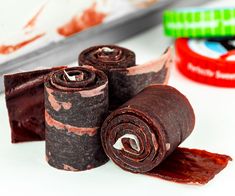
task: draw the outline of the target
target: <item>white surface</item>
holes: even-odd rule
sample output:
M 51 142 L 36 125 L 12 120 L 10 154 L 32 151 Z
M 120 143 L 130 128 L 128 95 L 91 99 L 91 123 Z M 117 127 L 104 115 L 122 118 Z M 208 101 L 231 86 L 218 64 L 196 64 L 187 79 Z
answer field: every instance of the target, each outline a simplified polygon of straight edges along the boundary
M 92 195 L 96 196 L 103 195 L 117 195 L 121 196 L 133 194 L 145 196 L 168 195 L 193 196 L 204 195 L 235 195 L 234 184 L 235 186 L 235 166 L 234 161 L 229 163 L 229 165 L 211 181 L 207 185 L 201 186 L 178 184 L 163 180 L 142 175 L 138 175 L 126 172 L 119 168 L 110 161 L 105 165 L 95 169 L 83 172 L 68 172 L 55 169 L 49 166 L 45 160 L 45 153 L 44 142 L 38 142 L 15 144 L 10 144 L 10 130 L 8 122 L 7 111 L 5 105 L 4 96 L 0 94 L 0 114 L 1 118 L 0 125 L 0 193 L 1 196 L 16 194 L 18 196 L 45 196 L 50 194 L 59 196 L 82 195 Z M 235 89 L 218 88 L 200 84 L 189 80 L 183 76 L 173 67 L 170 79 L 170 84 L 178 89 L 187 96 L 195 110 L 196 118 L 196 126 L 194 131 L 189 137 L 181 146 L 203 149 L 213 152 L 228 154 L 235 159 Z M 123 42 L 119 44 L 135 51 L 137 56 L 137 62 L 142 63 L 161 54 L 170 43 L 170 40 L 163 37 L 161 27 L 157 27 L 143 34 Z
M 132 2 L 136 1 L 122 0 L 115 1 L 113 0 L 60 0 L 38 0 L 34 1 L 28 0 L 22 0 L 18 2 L 14 0 L 10 0 L 6 1 L 0 0 L 1 5 L 0 10 L 1 15 L 0 20 L 0 45 L 15 45 L 31 39 L 38 35 L 45 34 L 45 35 L 41 37 L 21 48 L 11 53 L 2 55 L 0 53 L 0 63 L 6 62 L 12 59 L 23 55 L 29 52 L 40 48 L 51 43 L 60 41 L 66 38 L 57 32 L 58 28 L 62 27 L 68 23 L 72 18 L 76 16 L 79 18 L 84 12 L 86 10 L 96 3 L 96 11 L 107 14 L 102 23 L 105 23 L 124 16 L 140 9 Z M 36 20 L 34 27 L 23 28 L 41 8 L 43 8 Z M 23 8 L 25 12 L 22 14 Z

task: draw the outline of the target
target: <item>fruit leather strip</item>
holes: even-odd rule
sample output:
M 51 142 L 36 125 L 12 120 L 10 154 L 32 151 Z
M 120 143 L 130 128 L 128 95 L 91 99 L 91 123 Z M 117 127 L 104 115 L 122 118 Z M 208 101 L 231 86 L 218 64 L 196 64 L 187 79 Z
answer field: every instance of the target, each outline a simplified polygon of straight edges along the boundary
M 166 84 L 168 80 L 169 72 L 169 67 L 171 60 L 171 52 L 168 48 L 165 53 L 159 59 L 151 61 L 142 65 L 136 65 L 135 60 L 135 56 L 134 52 L 122 47 L 111 45 L 102 45 L 89 48 L 83 51 L 79 56 L 79 65 L 91 65 L 99 69 L 104 71 L 107 75 L 109 79 L 110 105 L 111 110 L 119 106 L 131 98 L 146 87 L 151 84 Z
M 158 166 L 152 170 L 146 173 L 146 174 L 151 176 L 163 178 L 164 179 L 181 183 L 198 184 L 206 184 L 210 180 L 218 173 L 227 166 L 228 162 L 232 160 L 230 156 L 215 153 L 211 153 L 204 150 L 182 148 L 178 148 Z
M 176 149 L 176 147 L 188 137 L 194 128 L 195 118 L 193 110 L 188 100 L 182 94 L 172 87 L 164 85 L 153 85 L 146 88 L 111 114 L 105 121 L 102 127 L 102 143 L 106 153 L 111 159 L 121 167 L 126 170 L 139 173 L 147 172 L 154 168 Z
M 102 144 L 107 155 L 119 166 L 125 170 L 136 173 L 143 173 L 178 182 L 195 183 L 202 183 L 201 178 L 204 178 L 203 182 L 210 180 L 218 171 L 224 167 L 215 163 L 218 167 L 201 167 L 201 173 L 198 172 L 199 178 L 191 178 L 191 176 L 195 174 L 193 168 L 189 169 L 191 167 L 183 167 L 184 164 L 200 166 L 200 164 L 206 164 L 207 161 L 212 162 L 208 156 L 190 151 L 190 152 L 198 158 L 192 159 L 188 159 L 188 163 L 182 161 L 179 169 L 176 163 L 179 163 L 182 158 L 179 154 L 174 154 L 181 150 L 175 151 L 175 150 L 191 133 L 194 127 L 195 121 L 194 112 L 187 98 L 174 88 L 166 85 L 152 85 L 146 88 L 133 98 L 109 115 L 103 124 L 101 134 Z M 167 160 L 176 168 L 168 170 L 165 168 L 162 173 L 158 172 L 158 166 L 164 165 Z M 186 177 L 187 179 L 182 180 L 182 176 L 177 175 L 178 169 L 189 173 Z M 168 171 L 172 178 L 165 177 L 165 171 Z M 172 155 L 176 155 L 174 159 L 168 159 L 167 156 L 172 157 Z M 214 171 L 209 174 L 208 171 Z M 184 154 L 186 151 L 182 151 Z M 204 163 L 201 160 L 204 159 Z M 208 175 L 203 174 L 208 173 Z
M 119 46 L 113 45 L 98 45 L 86 49 L 80 53 L 79 58 L 79 64 L 82 65 L 91 65 L 96 67 L 97 68 L 102 70 L 107 74 L 109 73 L 110 69 L 121 68 L 125 68 L 129 67 L 136 66 L 136 60 L 135 53 L 132 51 L 128 49 Z
M 47 75 L 53 71 L 64 68 L 66 67 L 55 67 L 55 68 L 40 70 L 19 73 L 11 74 L 4 75 L 5 94 L 6 104 L 8 110 L 9 120 L 11 128 L 11 139 L 12 143 L 31 141 L 44 140 L 45 136 L 44 107 L 44 80 Z
M 100 139 L 100 126 L 107 114 L 108 108 L 108 80 L 106 75 L 102 72 L 90 66 L 68 68 L 64 70 L 60 70 L 50 74 L 45 83 L 45 110 L 46 132 L 46 154 L 47 160 L 50 165 L 59 169 L 78 171 L 89 169 L 97 167 L 105 163 L 108 159 L 103 150 Z

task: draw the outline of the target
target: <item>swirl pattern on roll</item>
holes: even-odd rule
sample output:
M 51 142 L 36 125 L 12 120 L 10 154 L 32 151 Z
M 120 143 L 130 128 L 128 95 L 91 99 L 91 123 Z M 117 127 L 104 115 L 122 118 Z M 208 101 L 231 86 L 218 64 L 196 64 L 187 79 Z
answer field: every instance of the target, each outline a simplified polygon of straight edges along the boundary
M 100 69 L 104 71 L 108 71 L 112 68 L 116 69 L 117 68 L 125 68 L 135 66 L 136 60 L 135 53 L 132 51 L 128 49 L 114 45 L 97 45 L 99 46 L 95 46 L 88 48 L 82 52 L 79 56 L 79 64 L 82 65 L 86 65 L 86 64 L 95 66 Z
M 46 154 L 47 160 L 50 165 L 59 169 L 78 171 L 89 169 L 97 167 L 105 163 L 108 159 L 102 148 L 100 138 L 100 126 L 107 114 L 108 108 L 108 79 L 104 73 L 90 66 L 69 68 L 52 73 L 47 79 L 45 83 L 45 111 L 46 133 Z
M 151 61 L 141 65 L 136 65 L 135 58 L 135 53 L 125 48 L 114 45 L 100 45 L 98 46 L 90 47 L 82 52 L 79 56 L 79 64 L 84 65 L 88 64 L 93 66 L 103 71 L 107 74 L 109 80 L 110 104 L 110 108 L 114 109 L 124 103 L 146 87 L 151 84 L 165 84 L 168 82 L 169 72 L 169 68 L 171 61 L 171 50 L 167 49 L 165 53 L 158 59 Z
M 153 85 L 146 88 L 137 95 L 108 116 L 102 126 L 101 136 L 102 140 L 102 144 L 107 155 L 119 166 L 125 170 L 137 173 L 144 173 L 149 171 L 156 167 L 180 145 L 190 134 L 194 128 L 195 118 L 193 110 L 186 97 L 174 88 L 166 85 Z

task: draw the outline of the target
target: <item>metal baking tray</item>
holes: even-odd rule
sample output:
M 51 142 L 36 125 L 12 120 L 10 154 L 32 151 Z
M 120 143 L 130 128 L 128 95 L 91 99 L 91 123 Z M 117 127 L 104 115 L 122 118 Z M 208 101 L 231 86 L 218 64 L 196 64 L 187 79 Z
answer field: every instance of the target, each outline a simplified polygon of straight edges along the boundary
M 57 42 L 53 42 L 43 47 L 16 58 L 0 64 L 0 92 L 3 91 L 3 76 L 4 74 L 16 72 L 24 70 L 25 71 L 37 68 L 38 67 L 47 67 L 59 65 L 64 65 L 72 62 L 77 60 L 79 54 L 83 49 L 96 44 L 112 44 L 118 42 L 134 35 L 150 28 L 156 25 L 161 23 L 162 19 L 161 15 L 163 10 L 167 8 L 179 7 L 184 6 L 192 6 L 201 4 L 203 0 L 190 1 L 180 0 L 177 1 L 173 0 L 162 0 L 151 6 L 137 11 L 112 21 L 101 24 L 95 27 L 90 28 L 74 35 L 61 40 Z

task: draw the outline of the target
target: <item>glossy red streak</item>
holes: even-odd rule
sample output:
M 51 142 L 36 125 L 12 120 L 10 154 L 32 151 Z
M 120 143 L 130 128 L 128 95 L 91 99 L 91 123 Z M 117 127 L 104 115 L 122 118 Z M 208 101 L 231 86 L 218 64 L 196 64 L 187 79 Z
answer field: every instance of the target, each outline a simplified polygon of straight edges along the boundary
M 84 11 L 81 16 L 75 16 L 66 24 L 61 27 L 57 30 L 60 35 L 65 36 L 70 36 L 81 31 L 93 26 L 97 25 L 103 22 L 104 18 L 108 15 L 107 14 L 100 12 L 99 13 L 96 9 L 96 3 L 93 3 L 92 6 L 85 10 Z
M 0 54 L 6 55 L 11 53 L 17 50 L 18 50 L 23 47 L 29 44 L 30 43 L 31 43 L 45 35 L 44 33 L 42 34 L 37 35 L 32 38 L 16 44 L 14 45 L 0 45 Z
M 151 176 L 158 177 L 168 180 L 180 183 L 199 184 L 206 184 L 229 163 L 227 162 L 232 160 L 232 158 L 226 155 L 217 154 L 208 152 L 203 150 L 183 148 L 177 148 L 173 153 L 158 166 L 152 170 L 146 173 L 146 174 Z
M 23 28 L 25 29 L 29 28 L 33 28 L 34 27 L 39 16 L 42 12 L 44 9 L 46 5 L 47 4 L 43 4 L 36 13 L 26 24 Z

